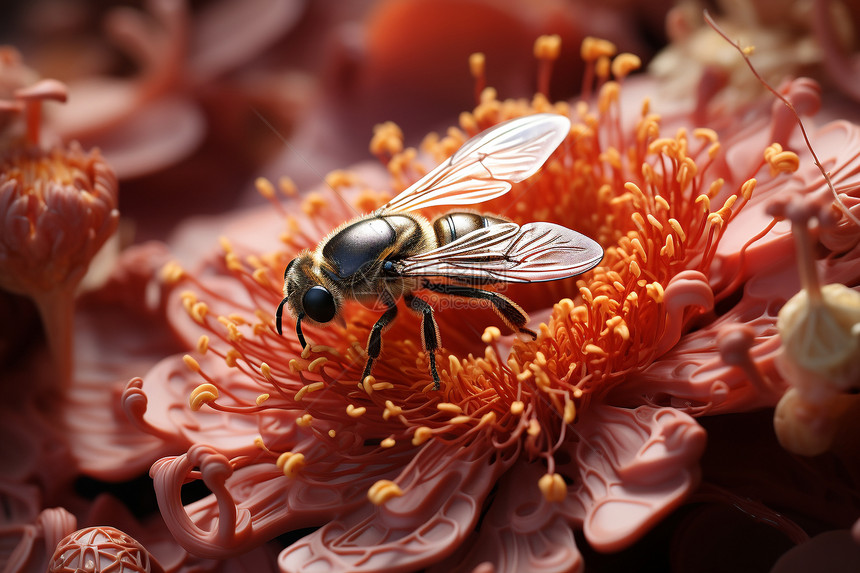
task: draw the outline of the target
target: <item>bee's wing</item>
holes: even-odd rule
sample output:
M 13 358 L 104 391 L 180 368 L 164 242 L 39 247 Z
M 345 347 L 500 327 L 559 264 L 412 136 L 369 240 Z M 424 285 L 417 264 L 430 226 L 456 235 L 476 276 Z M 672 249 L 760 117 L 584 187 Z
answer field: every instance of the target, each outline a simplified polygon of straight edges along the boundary
M 532 222 L 521 226 L 514 223 L 502 223 L 476 230 L 446 245 L 396 262 L 395 269 L 403 276 L 444 277 L 477 284 L 499 282 L 536 282 L 562 279 L 586 272 L 598 264 L 603 258 L 603 250 L 598 243 L 580 233 L 556 224 L 544 222 Z
M 548 113 L 541 113 L 509 120 L 480 133 L 463 144 L 452 156 L 379 209 L 380 214 L 410 211 L 432 206 L 445 205 L 464 205 L 480 203 L 497 197 L 509 191 L 512 183 L 519 182 L 534 174 L 541 167 L 569 133 L 570 121 L 564 116 Z

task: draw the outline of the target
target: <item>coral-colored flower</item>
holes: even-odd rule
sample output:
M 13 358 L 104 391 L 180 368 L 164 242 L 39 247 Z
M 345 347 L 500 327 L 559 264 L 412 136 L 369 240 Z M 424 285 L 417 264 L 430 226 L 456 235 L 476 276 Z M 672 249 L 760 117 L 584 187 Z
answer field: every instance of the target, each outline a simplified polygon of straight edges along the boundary
M 469 570 L 489 561 L 498 571 L 582 569 L 572 530 L 582 528 L 590 545 L 611 552 L 629 545 L 675 507 L 697 485 L 705 433 L 690 415 L 745 410 L 775 403 L 784 387 L 771 362 L 776 316 L 758 292 L 744 293 L 715 313 L 716 306 L 760 274 L 749 260 L 787 260 L 789 237 L 758 216 L 778 191 L 818 192 L 798 169 L 799 156 L 783 149 L 781 116 L 763 117 L 750 110 L 749 124 L 718 131 L 684 125 L 683 116 L 662 119 L 651 113 L 648 102 L 635 104 L 633 120 L 621 86 L 638 59 L 616 54 L 610 44 L 588 40 L 582 48 L 589 72 L 600 84 L 596 101 L 552 104 L 540 94 L 531 100 L 498 100 L 493 90 L 444 137 L 429 136 L 422 147 L 431 160 L 421 160 L 387 127 L 371 146 L 386 161 L 393 187 L 385 190 L 363 170 L 333 173 L 326 182 L 349 201 L 313 192 L 302 200 L 300 213 L 292 214 L 274 198 L 274 185 L 262 179 L 257 186 L 275 205 L 270 214 L 249 217 L 246 232 L 222 241 L 223 255 L 190 272 L 169 264 L 164 276 L 176 286 L 170 322 L 196 353 L 168 359 L 127 387 L 123 404 L 141 428 L 186 445 L 188 453 L 159 460 L 151 470 L 164 519 L 179 542 L 193 553 L 214 558 L 237 554 L 293 528 L 320 527 L 285 549 L 278 560 L 281 570 Z M 343 325 L 305 331 L 310 343 L 304 351 L 295 336 L 276 334 L 272 314 L 280 300 L 283 269 L 298 251 L 315 246 L 335 225 L 378 206 L 458 148 L 469 137 L 508 118 L 537 111 L 569 115 L 575 126 L 539 176 L 515 187 L 508 196 L 478 206 L 520 222 L 544 219 L 574 228 L 603 244 L 606 254 L 599 267 L 577 279 L 507 288 L 506 293 L 542 320 L 537 341 L 510 340 L 477 311 L 450 312 L 439 299 L 441 390 L 435 393 L 420 339 L 419 318 L 404 313 L 385 334 L 383 350 L 372 377 L 361 380 L 368 332 L 379 314 L 357 304 L 346 307 Z M 201 479 L 213 495 L 183 507 L 180 488 L 190 479 Z M 271 247 L 277 217 L 285 217 L 278 246 Z M 722 253 L 725 243 L 739 243 L 738 248 Z M 837 166 L 850 162 L 837 153 Z
M 97 150 L 87 153 L 75 142 L 67 146 L 58 144 L 48 149 L 40 148 L 41 106 L 44 99 L 66 99 L 65 85 L 52 80 L 41 80 L 33 85 L 13 90 L 14 100 L 0 102 L 4 113 L 21 114 L 23 121 L 11 122 L 0 136 L 5 145 L 0 150 L 0 288 L 32 298 L 39 309 L 62 381 L 67 383 L 71 369 L 71 339 L 73 304 L 76 289 L 94 256 L 116 229 L 118 222 L 118 184 L 114 173 Z

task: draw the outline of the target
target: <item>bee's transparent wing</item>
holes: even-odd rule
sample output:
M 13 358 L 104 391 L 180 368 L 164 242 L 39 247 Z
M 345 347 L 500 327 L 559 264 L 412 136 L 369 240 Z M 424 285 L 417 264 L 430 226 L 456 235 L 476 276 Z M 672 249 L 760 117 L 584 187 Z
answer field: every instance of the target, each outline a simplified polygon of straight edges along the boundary
M 380 214 L 410 211 L 427 207 L 442 205 L 464 205 L 480 203 L 498 197 L 509 191 L 513 183 L 519 182 L 536 173 L 569 133 L 570 121 L 564 116 L 548 113 L 542 113 L 512 119 L 482 132 L 469 140 L 445 161 L 378 210 Z
M 563 279 L 586 272 L 598 264 L 603 259 L 603 250 L 598 243 L 580 233 L 556 224 L 544 222 L 532 222 L 521 226 L 514 223 L 502 223 L 476 230 L 446 245 L 396 262 L 395 269 L 403 276 L 442 277 L 475 284 L 501 282 L 536 282 Z

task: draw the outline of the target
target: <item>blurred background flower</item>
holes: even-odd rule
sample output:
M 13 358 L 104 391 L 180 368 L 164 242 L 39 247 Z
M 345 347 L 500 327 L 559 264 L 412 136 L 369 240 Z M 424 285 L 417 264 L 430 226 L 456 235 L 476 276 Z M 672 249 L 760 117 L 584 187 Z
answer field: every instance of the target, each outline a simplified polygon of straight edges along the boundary
M 66 83 L 69 102 L 45 109 L 42 140 L 98 149 L 120 178 L 119 256 L 77 297 L 74 379 L 64 401 L 35 391 L 52 375 L 41 360 L 44 336 L 33 308 L 11 293 L 0 298 L 3 387 L 3 476 L 2 563 L 14 570 L 45 571 L 57 541 L 81 526 L 113 526 L 136 538 L 165 570 L 296 570 L 309 558 L 353 560 L 355 544 L 365 547 L 365 568 L 391 568 L 384 556 L 397 555 L 401 568 L 436 567 L 587 569 L 762 570 L 797 559 L 789 547 L 821 532 L 849 528 L 859 515 L 856 428 L 846 427 L 825 453 L 811 459 L 788 456 L 775 439 L 772 409 L 786 386 L 773 360 L 781 353 L 775 316 L 800 287 L 787 222 L 777 223 L 766 208 L 778 194 L 831 197 L 783 105 L 775 105 L 728 45 L 717 41 L 687 5 L 629 3 L 383 0 L 376 2 L 38 2 L 12 3 L 0 27 L 0 43 L 14 43 L 23 56 L 0 59 L 2 99 L 44 77 Z M 428 400 L 417 323 L 404 316 L 389 334 L 374 386 L 360 389 L 350 357 L 359 355 L 373 314 L 355 308 L 347 331 L 311 331 L 312 354 L 302 355 L 294 337 L 276 338 L 270 327 L 283 267 L 295 250 L 312 244 L 355 211 L 319 186 L 323 178 L 360 209 L 371 208 L 456 148 L 463 138 L 506 117 L 576 97 L 584 87 L 591 107 L 559 104 L 581 124 L 537 195 L 529 194 L 506 213 L 518 220 L 560 220 L 590 233 L 608 249 L 605 265 L 584 279 L 509 290 L 544 327 L 538 345 L 522 345 L 493 330 L 491 312 L 440 313 L 447 395 Z M 834 118 L 856 119 L 850 82 L 856 9 L 850 3 L 819 2 L 774 14 L 763 2 L 717 5 L 717 21 L 745 42 L 756 43 L 762 71 L 775 82 L 811 72 L 823 87 L 797 80 L 779 85 L 801 114 L 844 202 L 857 216 L 857 130 L 850 122 L 815 125 Z M 857 289 L 857 228 L 839 213 L 811 232 L 820 279 Z M 626 78 L 618 95 L 607 85 L 609 56 L 583 63 L 580 47 L 587 36 L 599 36 L 638 56 L 647 73 Z M 399 124 L 403 137 L 377 137 L 371 150 L 383 163 L 363 164 L 374 124 Z M 832 536 L 797 548 L 851 552 L 850 537 Z M 533 48 L 540 34 L 559 34 L 559 48 Z M 551 200 L 559 187 L 579 194 L 580 203 Z M 168 532 L 159 518 L 148 468 L 152 467 Z M 616 76 L 627 76 L 637 65 L 617 65 Z

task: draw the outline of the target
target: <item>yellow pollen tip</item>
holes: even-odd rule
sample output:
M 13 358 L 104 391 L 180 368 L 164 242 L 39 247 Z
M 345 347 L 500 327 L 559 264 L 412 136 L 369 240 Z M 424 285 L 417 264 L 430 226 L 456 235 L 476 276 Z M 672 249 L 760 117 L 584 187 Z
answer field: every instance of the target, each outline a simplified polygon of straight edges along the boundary
M 403 151 L 403 134 L 401 129 L 393 122 L 389 121 L 375 126 L 373 135 L 370 145 L 370 150 L 374 155 L 381 156 L 393 156 Z
M 204 383 L 195 388 L 191 393 L 189 397 L 189 404 L 192 411 L 198 411 L 203 405 L 215 401 L 219 396 L 218 389 L 212 384 L 208 383 Z
M 521 401 L 518 400 L 511 403 L 510 408 L 510 412 L 516 416 L 521 415 L 525 408 L 525 404 Z
M 198 338 L 197 349 L 198 353 L 202 354 L 206 354 L 209 346 L 209 337 L 206 335 L 201 335 L 199 339 Z
M 274 379 L 270 367 L 267 363 L 263 362 L 260 366 L 260 371 L 263 377 L 270 383 L 274 382 Z
M 185 275 L 184 269 L 176 261 L 170 261 L 164 265 L 161 271 L 161 274 L 163 281 L 169 285 L 177 284 Z
M 303 453 L 283 452 L 278 458 L 276 462 L 276 466 L 281 469 L 284 475 L 289 478 L 294 478 L 301 469 L 306 465 L 305 461 L 305 457 Z
M 198 373 L 201 371 L 201 367 L 196 359 L 189 355 L 183 355 L 183 361 L 188 368 L 193 372 Z
M 539 435 L 541 431 L 540 425 L 536 419 L 533 418 L 529 420 L 527 431 L 526 429 L 528 435 L 533 437 Z
M 360 385 L 367 394 L 371 395 L 373 391 L 373 386 L 376 382 L 376 378 L 371 375 L 367 375 L 364 379 Z
M 312 218 L 316 217 L 320 212 L 324 210 L 327 205 L 327 201 L 318 193 L 311 193 L 306 196 L 306 198 L 302 204 L 302 211 L 308 216 Z
M 744 199 L 748 201 L 751 197 L 757 184 L 757 180 L 753 178 L 748 180 L 742 185 L 741 189 L 741 193 Z
M 490 344 L 497 341 L 501 338 L 501 332 L 499 328 L 494 326 L 489 326 L 485 328 L 485 329 L 481 337 L 482 341 L 486 344 Z
M 552 474 L 545 474 L 538 480 L 538 486 L 547 501 L 552 502 L 561 502 L 565 500 L 567 496 L 567 486 L 562 477 L 557 473 Z
M 263 197 L 267 199 L 271 199 L 275 197 L 276 191 L 274 186 L 271 181 L 264 177 L 258 177 L 255 181 L 255 185 L 256 189 Z
M 534 55 L 537 59 L 544 60 L 555 60 L 559 58 L 561 47 L 561 37 L 556 34 L 551 35 L 543 35 L 538 37 L 534 44 Z
M 617 50 L 615 45 L 609 41 L 592 37 L 587 37 L 583 39 L 581 46 L 581 55 L 582 59 L 588 62 L 596 60 L 601 57 L 610 57 L 614 56 Z
M 454 417 L 449 420 L 449 423 L 455 425 L 464 424 L 474 419 L 470 416 L 466 415 L 460 415 Z
M 450 413 L 457 415 L 462 413 L 462 408 L 456 404 L 443 402 L 437 404 L 437 409 L 440 411 Z
M 385 400 L 385 408 L 383 412 L 383 419 L 386 420 L 398 416 L 402 414 L 402 408 L 393 404 L 392 400 Z
M 393 438 L 389 437 L 384 439 L 380 442 L 380 446 L 384 448 L 388 448 L 393 447 L 396 443 L 396 442 Z
M 485 71 L 485 63 L 486 61 L 484 53 L 477 52 L 470 55 L 469 60 L 469 67 L 471 75 L 476 78 L 484 75 Z
M 313 420 L 312 414 L 305 414 L 300 417 L 296 419 L 296 424 L 300 427 L 309 427 Z
M 417 428 L 413 436 L 412 441 L 412 446 L 419 446 L 424 443 L 431 438 L 433 433 L 431 429 L 425 426 Z
M 263 393 L 258 396 L 255 401 L 258 406 L 262 405 L 265 402 L 271 397 L 268 393 Z
M 336 430 L 332 429 L 331 428 L 328 432 L 328 436 L 331 438 L 335 438 L 336 436 Z
M 366 413 L 366 407 L 357 407 L 349 403 L 346 408 L 347 415 L 351 417 L 356 418 L 361 416 Z
M 286 176 L 281 176 L 278 181 L 278 188 L 282 194 L 288 197 L 293 197 L 298 194 L 298 190 L 296 185 L 292 179 Z
M 642 63 L 640 58 L 634 54 L 626 53 L 621 53 L 612 62 L 611 70 L 614 77 L 619 80 L 624 78 L 632 72 L 640 68 Z
M 368 499 L 375 505 L 379 506 L 385 503 L 392 498 L 402 496 L 403 492 L 399 486 L 394 482 L 389 480 L 379 480 L 370 487 L 368 491 Z
M 321 367 L 323 365 L 328 361 L 328 357 L 318 357 L 311 362 L 308 366 L 308 370 L 311 372 L 317 372 Z

